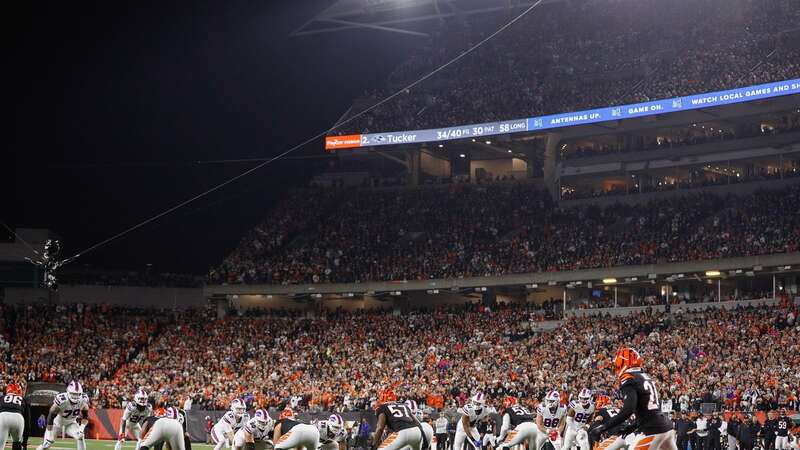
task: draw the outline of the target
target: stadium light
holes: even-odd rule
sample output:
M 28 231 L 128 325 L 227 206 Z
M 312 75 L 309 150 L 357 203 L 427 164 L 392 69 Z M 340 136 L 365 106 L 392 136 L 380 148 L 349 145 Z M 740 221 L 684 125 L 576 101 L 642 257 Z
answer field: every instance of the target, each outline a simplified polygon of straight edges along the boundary
M 507 150 L 508 153 L 512 153 L 512 150 L 508 149 L 510 150 Z
M 716 270 L 710 270 L 705 272 L 705 275 L 709 277 L 717 277 L 721 275 L 720 271 Z
M 460 158 L 465 158 L 466 156 L 466 155 L 462 153 L 462 154 L 459 155 Z
M 526 284 L 526 286 L 524 286 L 528 289 L 536 289 L 538 288 L 538 284 Z
M 615 278 L 605 278 L 602 280 L 604 284 L 615 284 L 617 283 L 617 279 Z
M 485 143 L 487 145 L 491 145 L 491 141 L 490 140 L 486 140 Z
M 438 144 L 438 146 L 439 148 L 443 148 L 445 146 L 442 144 Z

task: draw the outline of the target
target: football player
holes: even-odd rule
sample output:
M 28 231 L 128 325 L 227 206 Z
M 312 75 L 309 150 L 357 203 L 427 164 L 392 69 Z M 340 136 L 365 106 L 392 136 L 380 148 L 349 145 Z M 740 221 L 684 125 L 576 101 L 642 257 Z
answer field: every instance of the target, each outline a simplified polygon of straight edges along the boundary
M 594 404 L 592 402 L 592 392 L 585 388 L 580 391 L 577 402 L 573 401 L 569 403 L 566 418 L 566 431 L 562 448 L 564 450 L 570 450 L 572 445 L 575 441 L 580 431 L 586 427 L 595 410 Z M 583 450 L 590 450 L 588 449 L 580 449 Z
M 141 427 L 147 417 L 151 416 L 153 409 L 149 402 L 147 393 L 140 387 L 134 395 L 133 401 L 128 403 L 123 413 L 120 425 L 118 440 L 115 446 L 115 450 L 121 450 L 126 438 L 130 433 L 137 441 L 135 450 L 139 450 L 141 442 Z
M 497 448 L 497 450 L 506 450 L 523 443 L 527 443 L 527 448 L 531 450 L 535 449 L 536 440 L 538 435 L 533 413 L 527 408 L 519 404 L 517 398 L 513 397 L 505 397 L 503 404 L 504 408 L 501 427 L 497 442 L 502 442 Z
M 489 415 L 489 409 L 486 405 L 484 393 L 477 393 L 462 407 L 457 411 L 462 415 L 457 423 L 453 446 L 453 450 L 463 450 L 464 442 L 468 441 L 475 450 L 480 450 L 482 444 L 479 432 L 475 426 L 477 422 L 483 419 Z
M 319 432 L 319 450 L 347 450 L 346 440 L 347 434 L 342 417 L 337 414 L 332 414 L 327 420 L 318 420 L 315 424 Z
M 27 441 L 30 425 L 26 423 L 26 418 L 30 417 L 30 408 L 28 402 L 24 398 L 22 388 L 17 384 L 12 383 L 7 386 L 4 394 L 0 399 L 0 449 L 4 449 L 9 436 L 11 436 L 12 444 L 12 450 L 22 450 L 22 448 L 27 446 Z
M 392 393 L 383 396 L 376 412 L 377 420 L 376 429 L 372 436 L 373 447 L 383 450 L 398 450 L 408 446 L 411 450 L 422 450 L 424 437 L 422 430 L 412 412 L 405 404 L 394 401 L 396 397 Z M 389 433 L 386 438 L 380 441 L 383 434 L 387 429 Z
M 320 437 L 320 433 L 316 426 L 299 422 L 294 418 L 292 410 L 286 407 L 281 414 L 281 418 L 275 426 L 273 433 L 273 441 L 275 450 L 299 449 L 303 448 L 306 450 L 316 450 L 319 445 Z
M 559 439 L 563 432 L 566 424 L 564 419 L 566 414 L 566 408 L 560 404 L 560 393 L 554 390 L 549 392 L 546 396 L 543 403 L 539 405 L 537 412 L 536 423 L 538 432 L 536 450 L 541 449 L 549 440 L 554 447 L 558 443 Z
M 181 423 L 182 415 L 178 409 L 174 407 L 168 407 L 155 416 L 148 417 L 142 427 L 142 441 L 139 450 L 148 450 L 153 447 L 161 446 L 165 443 L 169 445 L 170 450 L 185 450 L 185 437 L 184 424 Z
M 633 431 L 637 431 L 632 447 L 638 450 L 677 450 L 676 438 L 671 421 L 667 419 L 662 411 L 658 393 L 655 383 L 647 374 L 642 371 L 642 359 L 637 351 L 629 347 L 622 347 L 617 352 L 613 360 L 613 367 L 620 384 L 620 391 L 623 398 L 623 404 L 618 414 L 609 417 L 608 421 L 592 429 L 590 435 L 595 438 L 608 430 L 621 425 L 635 413 L 636 421 Z
M 590 439 L 589 444 L 592 449 L 596 442 L 598 450 L 618 450 L 628 448 L 634 435 L 628 433 L 633 427 L 633 421 L 629 420 L 624 423 L 612 428 L 607 429 L 604 434 L 605 438 L 601 441 L 597 442 Z M 609 396 L 602 395 L 597 398 L 595 405 L 597 412 L 591 426 L 592 429 L 609 422 L 610 418 L 616 416 L 619 412 L 619 405 L 612 405 Z M 594 436 L 591 432 L 589 436 Z
M 427 450 L 433 443 L 433 434 L 434 434 L 432 425 L 425 420 L 424 411 L 420 408 L 415 400 L 406 400 L 405 405 L 411 410 L 412 414 L 417 420 L 422 430 L 424 438 L 423 446 L 423 450 Z
M 789 432 L 793 422 L 787 416 L 786 408 L 781 408 L 779 412 L 779 416 L 776 420 L 776 427 L 775 450 L 789 450 Z
M 52 446 L 56 437 L 55 429 L 64 429 L 67 435 L 75 439 L 77 450 L 86 450 L 84 434 L 85 428 L 88 423 L 89 399 L 83 390 L 81 383 L 73 380 L 67 387 L 67 391 L 56 396 L 47 416 L 47 424 L 44 439 L 41 445 L 36 450 L 43 450 Z
M 254 417 L 247 422 L 244 426 L 235 433 L 233 446 L 235 450 L 263 450 L 268 442 L 271 444 L 272 433 L 276 422 L 269 415 L 265 409 L 259 409 L 255 411 Z
M 223 445 L 229 448 L 232 446 L 235 433 L 245 425 L 250 419 L 247 413 L 244 401 L 240 399 L 234 399 L 231 403 L 229 411 L 224 414 L 222 418 L 216 423 L 212 429 L 212 439 L 215 444 L 214 450 L 221 450 Z

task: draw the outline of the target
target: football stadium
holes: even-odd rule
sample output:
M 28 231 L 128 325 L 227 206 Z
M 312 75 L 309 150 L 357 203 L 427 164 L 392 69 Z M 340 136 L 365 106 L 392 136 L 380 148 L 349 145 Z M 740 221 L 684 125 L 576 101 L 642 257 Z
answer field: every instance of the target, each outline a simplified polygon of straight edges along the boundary
M 194 2 L 175 7 L 166 4 L 104 5 L 30 4 L 15 12 L 9 43 L 7 146 L 0 231 L 0 442 L 13 450 L 652 450 L 800 450 L 800 2 L 796 0 L 305 0 L 301 2 Z

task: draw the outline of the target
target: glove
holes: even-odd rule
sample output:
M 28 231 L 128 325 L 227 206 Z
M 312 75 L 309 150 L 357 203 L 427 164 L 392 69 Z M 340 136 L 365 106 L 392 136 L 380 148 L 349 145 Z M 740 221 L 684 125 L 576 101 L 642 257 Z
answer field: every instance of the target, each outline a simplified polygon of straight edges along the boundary
M 597 442 L 599 441 L 601 436 L 606 430 L 605 426 L 604 425 L 600 425 L 598 426 L 593 428 L 588 431 L 588 436 L 590 440 L 590 441 Z
M 476 449 L 481 449 L 482 445 L 481 446 L 481 441 L 479 439 L 475 439 L 474 441 L 473 439 L 473 444 Z
M 636 423 L 632 423 L 620 429 L 620 435 L 623 436 L 633 433 L 638 427 Z
M 549 437 L 550 441 L 554 442 L 558 440 L 558 437 L 559 435 L 557 430 L 552 430 L 549 435 Z

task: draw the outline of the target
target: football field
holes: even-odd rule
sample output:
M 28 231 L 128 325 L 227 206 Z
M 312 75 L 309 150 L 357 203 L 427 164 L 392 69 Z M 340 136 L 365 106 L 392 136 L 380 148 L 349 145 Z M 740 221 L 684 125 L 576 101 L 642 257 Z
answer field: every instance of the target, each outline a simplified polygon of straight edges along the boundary
M 87 450 L 113 450 L 116 442 L 112 440 L 98 440 L 86 439 Z M 50 449 L 53 450 L 76 450 L 75 441 L 72 439 L 58 439 Z M 28 450 L 34 450 L 41 443 L 42 439 L 37 437 L 31 437 L 28 443 Z M 192 443 L 192 450 L 213 450 L 213 445 L 209 445 L 202 443 Z M 135 450 L 135 441 L 128 440 L 123 447 L 123 450 Z M 6 448 L 11 448 L 11 442 L 6 444 Z

